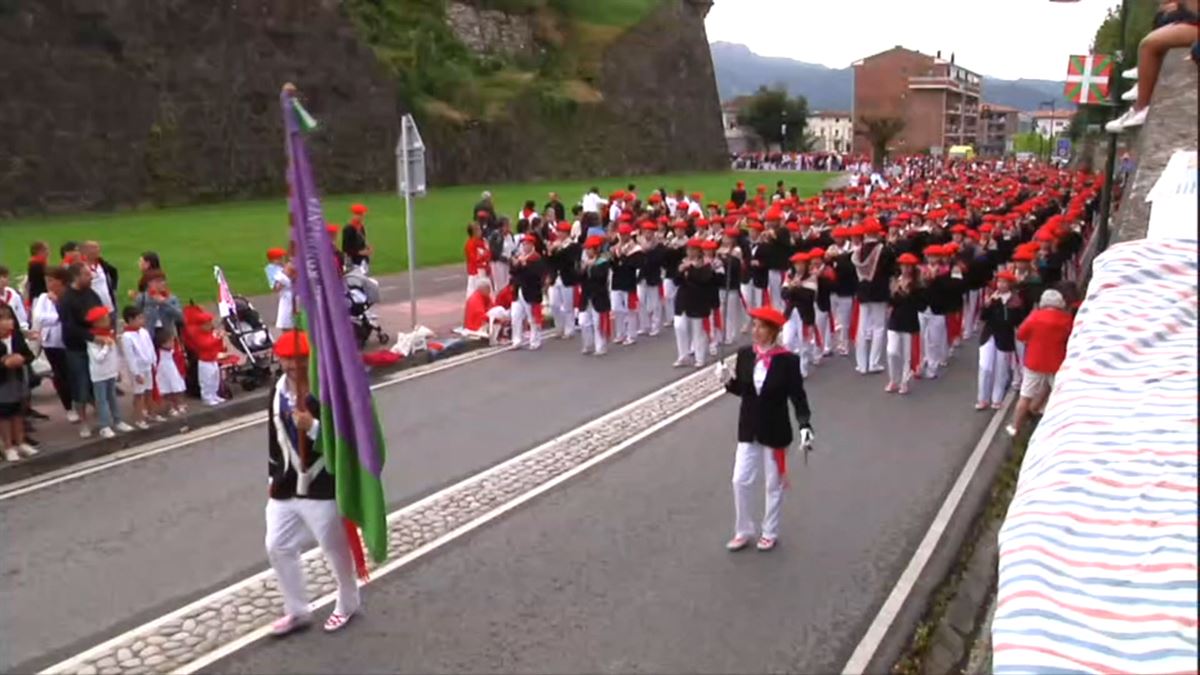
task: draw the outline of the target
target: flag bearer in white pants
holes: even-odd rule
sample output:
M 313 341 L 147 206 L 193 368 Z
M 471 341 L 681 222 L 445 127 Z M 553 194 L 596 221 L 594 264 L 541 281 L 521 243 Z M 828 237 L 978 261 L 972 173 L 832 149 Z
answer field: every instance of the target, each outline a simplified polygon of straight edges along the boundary
M 535 250 L 537 239 L 535 235 L 527 235 L 523 238 L 521 248 L 510 264 L 510 273 L 516 287 L 516 296 L 512 304 L 512 343 L 514 348 L 524 347 L 524 332 L 527 327 L 531 333 L 527 349 L 536 350 L 541 347 L 541 330 L 540 321 L 543 298 L 543 286 L 546 270 L 545 262 Z
M 268 421 L 269 473 L 269 499 L 266 509 L 266 548 L 271 565 L 276 574 L 286 613 L 272 624 L 271 634 L 280 637 L 307 627 L 311 621 L 301 555 L 310 540 L 315 539 L 322 550 L 337 585 L 337 600 L 333 611 L 324 623 L 324 631 L 334 632 L 345 626 L 360 608 L 360 599 L 350 542 L 335 500 L 335 484 L 318 446 L 319 403 L 308 391 L 308 367 L 309 345 L 305 333 L 289 329 L 276 340 L 274 349 L 284 372 L 272 391 Z
M 731 370 L 724 362 L 717 363 L 716 374 L 728 392 L 741 398 L 737 435 L 738 441 L 732 477 L 735 513 L 734 535 L 725 546 L 730 551 L 744 550 L 758 533 L 756 548 L 761 551 L 770 551 L 777 545 L 783 492 L 788 486 L 786 452 L 794 439 L 787 410 L 791 402 L 799 428 L 799 446 L 806 452 L 814 438 L 810 423 L 810 411 L 800 370 L 799 358 L 779 345 L 778 338 L 785 319 L 780 311 L 770 308 L 760 308 L 749 312 L 752 319 L 752 345 L 738 350 L 735 365 Z M 756 528 L 754 516 L 756 498 L 754 492 L 760 472 L 765 475 L 766 505 L 760 528 Z
M 981 324 L 978 381 L 978 392 L 976 410 L 997 409 L 1001 408 L 1009 383 L 1016 345 L 1016 330 L 1026 314 L 1020 295 L 1013 292 L 1016 276 L 1010 271 L 1004 270 L 996 273 L 996 289 L 985 299 L 981 312 Z
M 687 246 L 687 256 L 680 266 L 680 286 L 676 297 L 674 325 L 678 359 L 673 364 L 677 367 L 693 366 L 704 367 L 708 352 L 708 336 L 704 329 L 704 320 L 713 313 L 709 295 L 714 275 L 713 269 L 704 259 L 702 253 L 703 240 L 691 239 Z

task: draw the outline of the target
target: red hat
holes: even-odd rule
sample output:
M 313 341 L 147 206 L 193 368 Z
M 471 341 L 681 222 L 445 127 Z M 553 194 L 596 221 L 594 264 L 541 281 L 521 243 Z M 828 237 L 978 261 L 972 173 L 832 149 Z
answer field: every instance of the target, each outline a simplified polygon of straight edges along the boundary
M 327 223 L 326 229 L 329 234 L 336 234 L 341 230 L 340 226 L 334 223 Z
M 572 226 L 570 222 L 566 221 L 561 221 L 557 223 L 556 229 L 560 232 L 570 232 Z
M 993 231 L 994 227 L 990 223 L 986 223 L 981 225 L 978 232 L 985 233 L 989 233 Z
M 533 234 L 526 234 L 522 239 L 522 243 L 528 243 L 537 244 L 539 240 L 537 236 Z
M 743 189 L 745 185 L 744 181 L 739 180 L 736 184 L 739 189 Z
M 310 351 L 309 341 L 305 332 L 293 329 L 285 331 L 277 338 L 274 344 L 274 352 L 277 357 L 285 359 L 296 358 L 304 358 L 308 356 Z
M 365 205 L 361 204 L 353 204 L 350 208 L 352 214 L 359 216 L 365 215 L 368 211 L 368 209 Z
M 770 307 L 761 307 L 750 310 L 749 315 L 753 318 L 781 329 L 786 322 L 786 319 L 780 311 Z
M 792 232 L 799 232 L 800 228 L 799 223 L 794 220 L 789 220 L 786 225 L 787 229 Z
M 692 238 L 688 240 L 687 245 L 688 248 L 694 248 L 703 249 L 704 245 L 704 240 L 697 238 Z
M 929 245 L 924 250 L 924 255 L 927 257 L 940 257 L 946 255 L 946 252 L 941 245 Z
M 651 220 L 645 220 L 640 223 L 641 230 L 646 231 L 658 231 L 658 224 Z
M 707 218 L 701 217 L 696 220 L 696 225 L 699 227 L 707 227 L 710 225 L 710 221 Z
M 690 196 L 691 200 L 694 201 L 699 202 L 703 201 L 703 194 L 699 192 L 693 192 Z
M 1012 255 L 1011 260 L 1014 262 L 1032 262 L 1036 257 L 1034 253 L 1027 249 L 1018 248 Z
M 1055 240 L 1054 234 L 1046 229 L 1044 228 L 1037 231 L 1035 235 L 1034 239 L 1039 242 L 1051 242 Z
M 285 249 L 276 247 L 268 249 L 266 254 L 269 261 L 279 260 L 286 257 L 287 253 Z
M 652 193 L 648 199 L 649 203 L 654 204 L 660 203 L 662 201 L 662 197 L 659 193 L 655 192 L 656 193 Z
M 213 321 L 214 318 L 212 314 L 202 309 L 190 315 L 189 322 L 195 325 L 201 325 Z
M 589 236 L 584 243 L 584 248 L 590 249 L 594 249 L 602 247 L 605 241 L 603 237 L 599 236 Z
M 627 211 L 622 213 L 619 217 L 618 222 L 623 223 L 629 223 L 633 222 L 634 218 L 633 214 Z
M 790 257 L 789 261 L 793 263 L 806 262 L 810 261 L 810 255 L 806 252 L 797 252 Z
M 634 234 L 634 228 L 630 225 L 626 223 L 622 223 L 618 228 L 618 234 L 627 236 Z
M 683 220 L 677 220 L 672 223 L 672 229 L 687 229 L 688 225 L 687 221 Z
M 741 232 L 739 228 L 735 226 L 725 228 L 724 233 L 726 237 L 736 238 L 740 236 Z
M 761 231 L 764 230 L 764 226 L 761 222 L 757 221 L 751 221 L 748 225 L 749 229 L 757 231 Z
M 90 324 L 94 323 L 104 318 L 109 316 L 109 312 L 104 306 L 96 306 L 88 311 L 85 316 L 85 321 Z
M 902 265 L 916 265 L 920 262 L 916 255 L 909 253 L 904 253 L 897 258 L 897 262 Z
M 1016 274 L 1009 270 L 1002 270 L 996 273 L 996 280 L 1002 280 L 1006 281 L 1010 283 L 1016 283 L 1017 279 Z
M 724 218 L 725 225 L 730 226 L 736 225 L 739 219 L 739 217 L 735 215 L 729 215 Z
M 823 258 L 826 253 L 824 249 L 820 247 L 816 247 L 809 251 L 809 255 L 811 259 Z
M 957 234 L 964 234 L 969 230 L 966 226 L 962 224 L 956 224 L 950 228 L 950 232 Z
M 767 186 L 763 185 L 758 185 L 756 189 L 757 193 L 766 193 L 767 191 Z
M 849 237 L 848 228 L 844 227 L 834 227 L 832 230 L 832 236 L 836 239 L 844 239 Z
M 719 247 L 719 243 L 715 240 L 708 239 L 703 241 L 701 246 L 702 250 L 709 251 L 716 251 Z

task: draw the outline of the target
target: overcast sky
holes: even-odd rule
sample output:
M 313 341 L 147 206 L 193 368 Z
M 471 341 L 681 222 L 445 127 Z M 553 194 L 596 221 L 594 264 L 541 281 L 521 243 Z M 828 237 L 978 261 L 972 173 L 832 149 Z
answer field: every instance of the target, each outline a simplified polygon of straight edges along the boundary
M 843 69 L 854 61 L 899 45 L 932 55 L 940 49 L 946 59 L 954 51 L 957 64 L 984 75 L 1007 79 L 1025 78 L 1059 80 L 1065 79 L 1069 54 L 1085 54 L 1108 8 L 1117 4 L 1117 0 L 1082 0 L 1073 3 L 1044 0 L 716 0 L 705 22 L 709 40 L 741 43 L 762 56 L 784 57 Z

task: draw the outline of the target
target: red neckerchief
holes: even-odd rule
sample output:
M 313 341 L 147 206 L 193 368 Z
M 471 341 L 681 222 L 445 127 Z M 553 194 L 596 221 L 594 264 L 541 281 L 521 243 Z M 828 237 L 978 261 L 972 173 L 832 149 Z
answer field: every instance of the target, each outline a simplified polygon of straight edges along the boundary
M 753 349 L 756 358 L 755 359 L 756 364 L 761 361 L 769 371 L 772 358 L 777 355 L 789 353 L 788 350 L 778 345 L 772 345 L 770 348 L 764 349 L 754 344 Z
M 47 262 L 47 255 L 38 255 L 36 256 L 32 256 L 29 260 L 29 264 L 38 264 L 45 265 Z
M 91 328 L 91 334 L 96 337 L 112 337 L 113 333 L 112 328 Z
M 141 329 L 137 328 L 131 327 L 127 325 L 124 329 L 125 334 L 126 333 L 134 333 L 139 331 Z

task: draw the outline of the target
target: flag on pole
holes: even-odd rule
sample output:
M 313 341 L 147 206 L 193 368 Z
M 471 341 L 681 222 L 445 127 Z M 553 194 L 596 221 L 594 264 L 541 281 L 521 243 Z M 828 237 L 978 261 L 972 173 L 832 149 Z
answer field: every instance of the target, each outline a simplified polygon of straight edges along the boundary
M 281 97 L 288 162 L 287 174 L 294 249 L 293 259 L 302 270 L 294 282 L 303 312 L 298 323 L 308 331 L 310 346 L 310 387 L 320 404 L 319 437 L 315 445 L 334 477 L 338 510 L 345 520 L 361 528 L 370 556 L 378 563 L 387 557 L 387 520 L 381 473 L 386 453 L 365 371 L 357 350 L 342 280 L 338 273 L 302 131 L 315 128 L 316 123 L 295 99 L 295 87 L 285 84 Z M 349 525 L 352 547 L 358 543 L 357 533 Z M 361 576 L 366 566 L 359 560 Z
M 1078 104 L 1101 104 L 1109 101 L 1109 91 L 1114 62 L 1110 55 L 1102 54 L 1090 54 L 1088 55 L 1073 55 L 1069 57 L 1068 73 L 1064 91 L 1065 96 Z
M 218 287 L 218 306 L 219 316 L 223 318 L 233 314 L 235 306 L 233 297 L 222 270 L 219 266 L 214 266 L 214 274 Z

